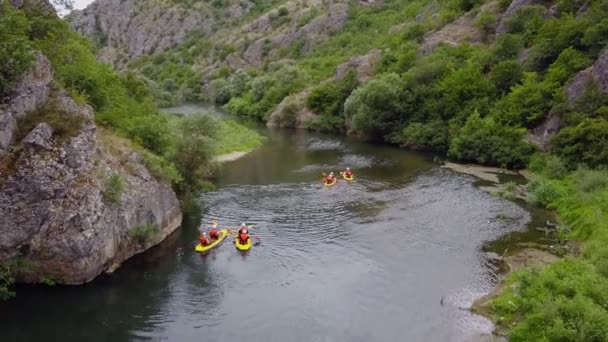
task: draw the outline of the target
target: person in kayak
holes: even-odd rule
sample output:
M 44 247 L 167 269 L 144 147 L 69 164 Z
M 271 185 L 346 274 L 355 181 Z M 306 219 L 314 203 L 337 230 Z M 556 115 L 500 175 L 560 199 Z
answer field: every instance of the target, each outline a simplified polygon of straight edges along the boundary
M 242 245 L 248 244 L 247 243 L 249 239 L 249 236 L 245 228 L 244 233 L 239 233 L 239 243 Z
M 201 245 L 204 246 L 208 246 L 210 243 L 209 239 L 206 236 L 204 232 L 203 231 L 200 235 L 199 240 Z
M 353 174 L 350 168 L 348 167 L 347 167 L 345 172 L 344 173 L 345 177 L 350 178 L 352 178 Z
M 326 184 L 330 184 L 334 182 L 335 177 L 333 172 L 329 172 L 331 173 L 326 177 Z
M 212 223 L 212 227 L 209 232 L 209 235 L 211 239 L 216 240 L 214 239 L 219 239 L 220 235 L 218 230 L 217 229 L 218 224 L 216 220 L 213 220 Z
M 239 235 L 244 233 L 245 234 L 249 233 L 247 231 L 247 227 L 245 223 L 242 223 L 239 229 L 238 228 L 238 233 Z

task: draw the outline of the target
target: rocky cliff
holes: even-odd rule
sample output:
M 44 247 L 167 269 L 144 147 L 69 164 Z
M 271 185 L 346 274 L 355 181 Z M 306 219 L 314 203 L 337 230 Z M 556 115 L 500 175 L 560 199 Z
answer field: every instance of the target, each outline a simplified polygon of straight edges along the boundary
M 171 188 L 152 177 L 144 165 L 142 159 L 126 142 L 109 132 L 102 131 L 95 125 L 93 108 L 79 105 L 61 90 L 53 88 L 53 69 L 46 58 L 40 55 L 31 70 L 10 94 L 0 100 L 0 261 L 27 259 L 33 268 L 18 274 L 22 281 L 35 282 L 50 278 L 65 284 L 80 284 L 90 281 L 103 272 L 110 272 L 127 259 L 159 243 L 180 226 L 182 217 L 178 201 Z

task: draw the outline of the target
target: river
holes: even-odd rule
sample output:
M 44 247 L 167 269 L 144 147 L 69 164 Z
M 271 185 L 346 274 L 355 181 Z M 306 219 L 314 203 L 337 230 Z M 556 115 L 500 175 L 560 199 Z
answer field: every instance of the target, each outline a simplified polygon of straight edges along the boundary
M 480 341 L 479 336 L 491 332 L 492 326 L 489 321 L 466 310 L 475 299 L 490 290 L 496 282 L 497 270 L 486 258 L 485 251 L 530 237 L 527 230 L 535 216 L 517 204 L 494 197 L 476 187 L 474 178 L 443 169 L 431 156 L 409 152 L 389 146 L 369 144 L 352 139 L 295 131 L 269 131 L 267 144 L 242 158 L 223 165 L 216 180 L 217 190 L 200 196 L 200 213 L 188 215 L 182 228 L 161 245 L 129 261 L 115 273 L 80 287 L 18 287 L 16 299 L 0 305 L 0 340 L 5 341 L 321 341 Z M 236 226 L 243 221 L 256 226 L 251 231 L 262 243 L 243 254 L 228 241 L 204 257 L 194 252 L 198 225 L 218 219 L 221 226 Z M 346 166 L 353 168 L 357 179 L 353 182 L 340 181 L 334 187 L 323 187 L 319 173 L 330 170 L 337 171 Z

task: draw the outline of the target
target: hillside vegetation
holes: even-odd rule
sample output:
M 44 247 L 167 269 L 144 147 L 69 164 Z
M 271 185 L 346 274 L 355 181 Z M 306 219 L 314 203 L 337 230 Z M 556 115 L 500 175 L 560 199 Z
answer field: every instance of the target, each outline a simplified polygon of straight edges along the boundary
M 139 150 L 145 159 L 148 167 L 158 178 L 170 183 L 179 191 L 186 192 L 199 188 L 206 177 L 210 177 L 212 165 L 211 159 L 215 154 L 231 152 L 245 146 L 249 149 L 260 144 L 260 137 L 254 132 L 230 122 L 222 122 L 208 115 L 197 115 L 181 118 L 161 114 L 144 82 L 131 73 L 117 74 L 111 66 L 97 62 L 95 55 L 95 48 L 89 40 L 73 31 L 66 22 L 38 6 L 28 6 L 21 10 L 13 9 L 6 1 L 2 1 L 0 21 L 0 43 L 2 47 L 0 57 L 3 67 L 0 71 L 0 94 L 9 96 L 11 87 L 30 66 L 36 53 L 41 52 L 50 60 L 55 72 L 55 88 L 66 90 L 78 103 L 91 105 L 96 113 L 96 122 L 122 136 L 129 138 L 134 148 Z M 230 139 L 226 134 L 237 134 L 242 141 L 241 145 L 225 146 L 219 139 Z M 220 137 L 217 132 L 223 132 L 224 136 Z M 252 140 L 243 139 L 248 135 Z
M 192 29 L 182 41 L 160 51 L 111 61 L 118 67 L 141 75 L 153 88 L 157 98 L 166 103 L 187 100 L 208 101 L 223 105 L 227 111 L 282 126 L 304 126 L 310 129 L 353 134 L 410 148 L 444 153 L 456 160 L 514 168 L 530 167 L 537 179 L 528 186 L 533 201 L 559 212 L 562 239 L 575 238 L 583 242 L 583 252 L 543 269 L 516 273 L 505 294 L 494 302 L 495 319 L 514 341 L 608 341 L 608 254 L 607 249 L 608 165 L 608 50 L 608 2 L 599 0 L 516 1 L 446 0 L 394 0 L 385 2 L 361 1 L 277 1 L 265 8 L 266 1 L 242 2 L 246 8 L 238 18 L 214 21 L 212 30 Z M 237 4 L 213 1 L 214 12 L 227 12 Z M 129 51 L 131 45 L 118 42 L 101 47 Z M 207 13 L 206 1 L 193 1 L 193 5 L 199 13 Z M 137 133 L 107 120 L 137 138 Z

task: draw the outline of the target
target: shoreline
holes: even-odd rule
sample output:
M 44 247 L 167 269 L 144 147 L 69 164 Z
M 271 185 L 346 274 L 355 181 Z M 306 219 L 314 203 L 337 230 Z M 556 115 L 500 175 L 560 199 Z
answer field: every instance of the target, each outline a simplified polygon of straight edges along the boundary
M 255 150 L 256 149 L 250 149 L 252 150 L 244 151 L 237 151 L 229 153 L 218 155 L 214 157 L 213 156 L 213 161 L 220 164 L 237 160 L 245 156 Z
M 491 306 L 492 301 L 503 293 L 507 286 L 507 281 L 513 273 L 522 270 L 536 267 L 543 268 L 563 258 L 540 247 L 532 246 L 526 247 L 511 254 L 506 254 L 501 256 L 497 255 L 493 258 L 492 262 L 499 267 L 497 283 L 492 288 L 489 292 L 474 300 L 468 310 L 475 314 L 480 315 L 490 320 L 494 325 L 494 330 L 493 335 L 497 337 L 506 337 L 506 333 L 500 325 L 500 317 L 494 317 Z M 440 168 L 449 169 L 456 172 L 473 176 L 479 180 L 491 183 L 488 185 L 475 185 L 481 190 L 497 196 L 501 190 L 501 183 L 499 175 L 518 176 L 522 177 L 529 182 L 534 178 L 528 170 L 514 171 L 500 168 L 483 166 L 472 164 L 461 164 L 450 162 L 445 162 Z M 528 202 L 524 185 L 518 185 L 517 195 L 513 198 L 504 200 L 514 200 L 519 199 Z

